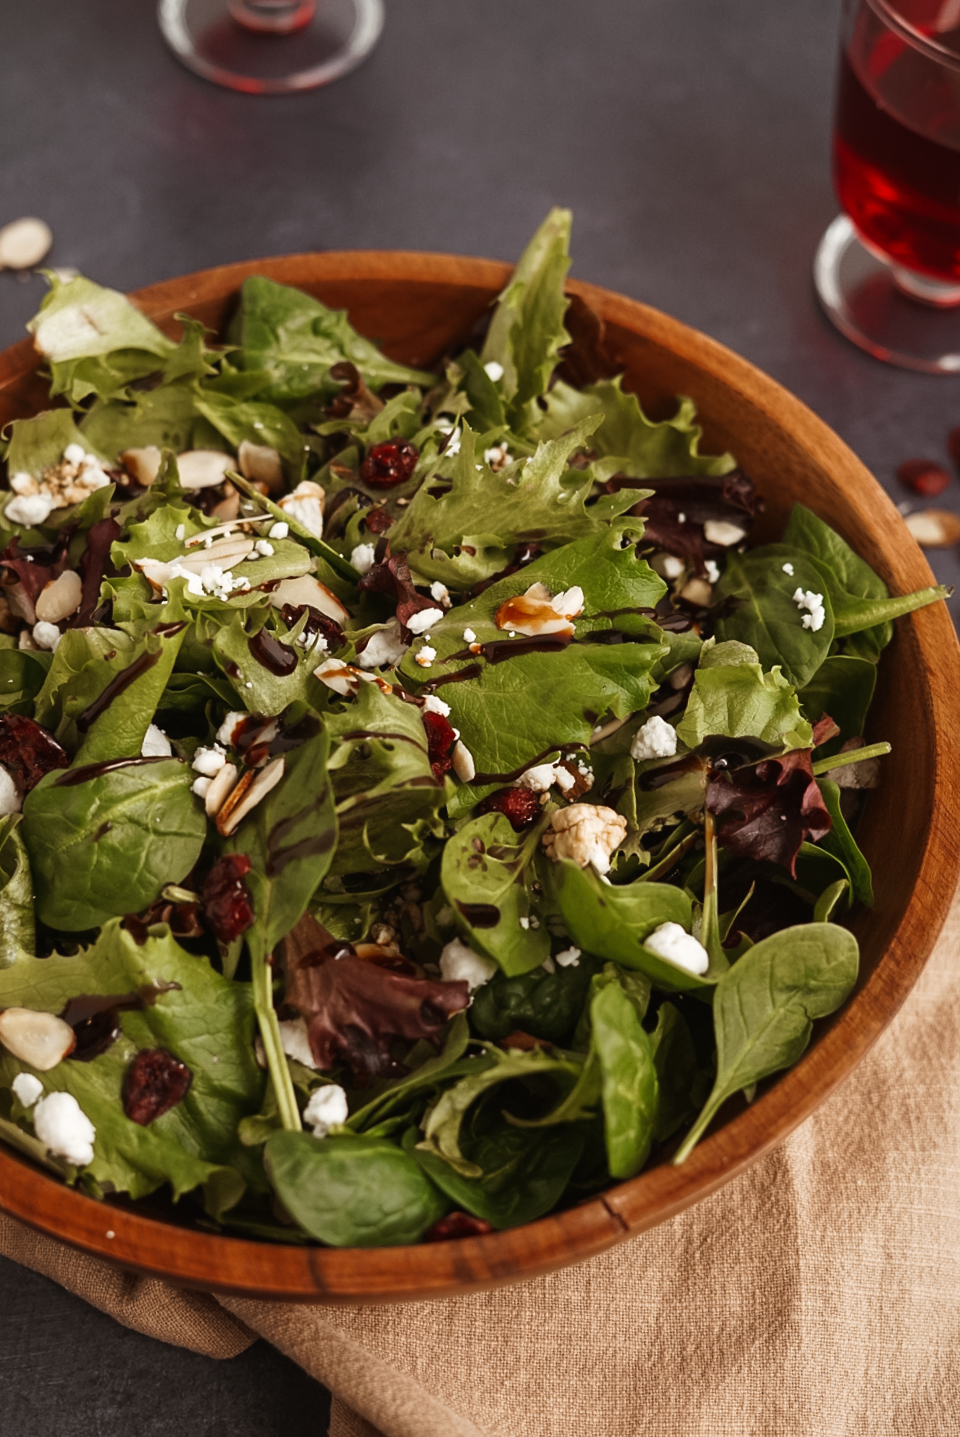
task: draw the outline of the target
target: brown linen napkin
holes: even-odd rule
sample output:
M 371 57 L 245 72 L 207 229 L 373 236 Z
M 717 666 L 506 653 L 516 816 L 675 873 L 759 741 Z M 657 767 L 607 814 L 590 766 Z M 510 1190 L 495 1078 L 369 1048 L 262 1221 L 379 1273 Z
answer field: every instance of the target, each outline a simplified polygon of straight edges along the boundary
M 374 1307 L 304 1307 L 182 1293 L 157 1280 L 129 1277 L 0 1218 L 0 1251 L 53 1278 L 131 1327 L 211 1355 L 234 1356 L 260 1333 L 334 1391 L 330 1437 L 569 1437 L 829 1437 L 955 1437 L 960 1423 L 960 1062 L 960 909 L 956 904 L 935 953 L 899 1018 L 842 1089 L 777 1150 L 703 1204 L 589 1262 L 517 1287 L 440 1302 Z

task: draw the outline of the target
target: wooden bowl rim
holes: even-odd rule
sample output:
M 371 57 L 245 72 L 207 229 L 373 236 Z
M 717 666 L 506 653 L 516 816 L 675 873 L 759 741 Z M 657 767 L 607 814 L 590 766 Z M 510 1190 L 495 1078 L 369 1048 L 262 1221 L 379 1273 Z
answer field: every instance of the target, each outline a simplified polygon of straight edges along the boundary
M 662 1164 L 571 1209 L 516 1229 L 461 1241 L 410 1247 L 341 1250 L 316 1247 L 286 1247 L 177 1226 L 123 1205 L 102 1204 L 68 1187 L 7 1148 L 0 1148 L 0 1210 L 53 1238 L 136 1271 L 201 1289 L 281 1300 L 378 1303 L 452 1296 L 529 1278 L 590 1257 L 626 1237 L 668 1219 L 724 1185 L 786 1137 L 847 1077 L 899 1010 L 929 956 L 951 902 L 960 863 L 949 805 L 938 804 L 932 815 L 913 897 L 872 977 L 795 1067 L 782 1075 L 753 1105 L 704 1139 L 681 1169 Z M 174 314 L 206 300 L 224 300 L 252 273 L 303 286 L 383 280 L 466 286 L 496 294 L 513 267 L 493 260 L 417 251 L 341 251 L 284 256 L 227 265 L 168 280 L 135 292 L 131 297 L 143 311 L 170 329 Z M 847 481 L 867 486 L 881 525 L 900 522 L 892 502 L 858 459 L 829 427 L 773 379 L 713 339 L 645 304 L 591 284 L 569 280 L 568 290 L 585 298 L 610 323 L 619 324 L 704 369 L 761 411 L 775 411 L 778 423 L 801 449 Z M 960 691 L 960 650 L 946 606 L 935 605 L 899 622 L 912 624 L 921 652 L 935 729 L 936 791 L 957 792 L 960 756 L 947 741 L 953 696 Z M 933 581 L 928 565 L 911 542 L 901 554 L 886 552 L 896 582 L 915 589 Z M 0 391 L 38 367 L 38 357 L 29 338 L 0 353 Z

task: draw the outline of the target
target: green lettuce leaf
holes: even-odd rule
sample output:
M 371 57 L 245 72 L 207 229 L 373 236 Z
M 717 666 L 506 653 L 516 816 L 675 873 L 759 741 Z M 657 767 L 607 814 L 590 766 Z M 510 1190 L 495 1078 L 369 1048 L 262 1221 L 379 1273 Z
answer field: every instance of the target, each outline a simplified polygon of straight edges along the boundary
M 792 748 L 809 748 L 812 743 L 812 727 L 802 716 L 796 690 L 783 677 L 778 666 L 765 674 L 758 662 L 743 661 L 742 646 L 725 643 L 704 650 L 683 717 L 676 727 L 678 736 L 687 748 L 694 749 L 709 735 L 723 735 L 731 738 L 754 737 L 771 744 Z M 735 660 L 732 664 L 724 662 L 730 649 Z
M 81 276 L 65 281 L 51 272 L 49 276 L 51 286 L 36 317 L 28 324 L 38 350 L 48 358 L 52 377 L 51 394 L 65 394 L 75 404 L 93 393 L 111 395 L 132 381 L 158 370 L 176 346 L 121 293 L 100 286 Z

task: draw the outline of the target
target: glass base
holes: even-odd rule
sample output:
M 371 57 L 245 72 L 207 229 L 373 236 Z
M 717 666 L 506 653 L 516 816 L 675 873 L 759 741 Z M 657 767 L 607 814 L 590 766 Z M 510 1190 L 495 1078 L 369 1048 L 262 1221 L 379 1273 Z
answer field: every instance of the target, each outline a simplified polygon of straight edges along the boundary
M 942 283 L 891 264 L 864 244 L 847 215 L 840 215 L 829 225 L 820 243 L 814 265 L 814 279 L 817 293 L 830 319 L 845 336 L 878 359 L 898 366 L 929 373 L 956 374 L 960 369 L 960 286 Z
M 181 61 L 196 73 L 217 84 L 251 94 L 288 93 L 322 86 L 349 71 L 362 61 L 379 39 L 384 20 L 383 0 L 320 0 L 310 23 L 290 33 L 257 33 L 238 25 L 231 16 L 228 0 L 160 0 L 158 16 L 162 33 Z

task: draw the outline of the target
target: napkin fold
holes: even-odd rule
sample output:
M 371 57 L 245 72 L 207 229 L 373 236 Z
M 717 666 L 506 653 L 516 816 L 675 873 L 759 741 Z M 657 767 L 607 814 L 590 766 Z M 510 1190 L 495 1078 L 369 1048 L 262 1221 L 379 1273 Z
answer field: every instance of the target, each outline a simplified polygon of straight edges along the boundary
M 511 1288 L 446 1300 L 386 1306 L 302 1306 L 183 1292 L 160 1280 L 127 1275 L 0 1215 L 0 1252 L 52 1278 L 132 1329 L 213 1357 L 232 1358 L 262 1335 L 334 1392 L 330 1437 L 569 1437 L 811 1437 L 955 1437 L 960 1419 L 960 1037 L 960 909 L 956 903 L 934 954 L 899 1017 L 843 1087 L 776 1150 L 715 1195 L 676 1218 L 581 1265 Z

